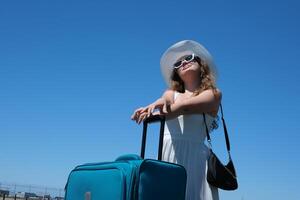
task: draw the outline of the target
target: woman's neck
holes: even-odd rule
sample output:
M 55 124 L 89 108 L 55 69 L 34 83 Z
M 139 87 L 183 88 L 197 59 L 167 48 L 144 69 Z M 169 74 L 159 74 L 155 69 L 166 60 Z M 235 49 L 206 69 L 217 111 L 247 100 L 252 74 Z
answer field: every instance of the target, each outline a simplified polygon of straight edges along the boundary
M 192 93 L 199 88 L 201 84 L 201 80 L 199 79 L 190 79 L 184 82 L 185 92 L 188 92 Z

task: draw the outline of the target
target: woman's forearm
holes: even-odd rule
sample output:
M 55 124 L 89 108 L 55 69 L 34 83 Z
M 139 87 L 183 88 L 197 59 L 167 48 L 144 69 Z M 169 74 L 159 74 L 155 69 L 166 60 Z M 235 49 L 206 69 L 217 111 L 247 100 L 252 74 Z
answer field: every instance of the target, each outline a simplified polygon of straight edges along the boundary
M 208 90 L 206 91 L 205 91 L 200 95 L 183 100 L 179 102 L 177 101 L 169 106 L 169 110 L 167 114 L 169 118 L 173 118 L 179 116 L 179 115 L 194 114 L 198 114 L 211 112 L 217 109 L 221 100 L 221 94 L 220 94 L 216 97 L 214 93 L 212 91 Z
M 167 119 L 171 119 L 179 116 L 180 115 L 184 114 L 184 108 L 182 103 L 178 102 L 171 104 L 167 106 L 167 110 L 166 117 Z
M 200 113 L 199 109 L 197 109 L 197 106 L 193 105 L 188 105 L 186 101 L 182 101 L 180 102 L 176 102 L 167 106 L 167 110 L 166 117 L 167 119 L 171 119 L 177 117 L 181 115 L 191 114 Z
M 163 104 L 164 103 L 164 99 L 161 97 L 159 98 L 154 102 L 152 103 L 155 104 Z

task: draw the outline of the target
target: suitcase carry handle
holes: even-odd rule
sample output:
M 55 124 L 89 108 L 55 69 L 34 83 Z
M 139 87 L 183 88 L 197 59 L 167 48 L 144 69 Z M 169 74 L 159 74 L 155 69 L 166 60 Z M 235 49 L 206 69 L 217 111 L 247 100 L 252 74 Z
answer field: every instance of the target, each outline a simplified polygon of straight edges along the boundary
M 140 155 L 142 159 L 144 159 L 145 151 L 146 142 L 147 132 L 148 123 L 152 123 L 159 122 L 161 123 L 160 126 L 159 145 L 158 150 L 158 160 L 160 160 L 161 162 L 162 154 L 163 142 L 163 138 L 165 122 L 165 116 L 155 115 L 147 118 L 143 123 L 143 133 L 142 140 L 141 153 Z

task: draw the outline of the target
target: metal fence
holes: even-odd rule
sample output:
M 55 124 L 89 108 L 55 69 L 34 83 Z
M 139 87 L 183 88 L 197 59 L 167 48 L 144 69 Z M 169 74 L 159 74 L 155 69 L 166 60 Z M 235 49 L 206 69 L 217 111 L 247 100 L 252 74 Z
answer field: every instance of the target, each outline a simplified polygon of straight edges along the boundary
M 63 200 L 64 194 L 64 189 L 60 188 L 47 187 L 45 186 L 29 185 L 10 183 L 1 183 L 0 181 L 0 195 L 2 199 L 10 200 L 11 199 L 32 199 L 53 200 Z

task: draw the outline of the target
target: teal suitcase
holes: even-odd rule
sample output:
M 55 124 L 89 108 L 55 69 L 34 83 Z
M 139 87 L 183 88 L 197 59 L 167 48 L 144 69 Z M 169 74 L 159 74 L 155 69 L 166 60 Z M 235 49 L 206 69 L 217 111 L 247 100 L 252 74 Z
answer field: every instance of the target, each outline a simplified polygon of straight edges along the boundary
M 161 161 L 162 151 L 162 145 L 165 117 L 155 116 L 146 120 L 143 125 L 143 132 L 141 152 L 141 156 L 133 154 L 129 154 L 118 157 L 115 161 L 111 162 L 90 163 L 78 166 L 73 169 L 70 174 L 65 189 L 65 200 L 185 200 L 186 182 L 186 171 L 183 166 L 177 164 Z M 148 123 L 156 122 L 161 121 L 158 156 L 158 160 L 152 159 L 144 159 L 146 138 L 147 126 Z

